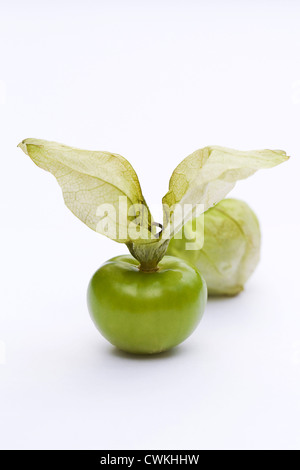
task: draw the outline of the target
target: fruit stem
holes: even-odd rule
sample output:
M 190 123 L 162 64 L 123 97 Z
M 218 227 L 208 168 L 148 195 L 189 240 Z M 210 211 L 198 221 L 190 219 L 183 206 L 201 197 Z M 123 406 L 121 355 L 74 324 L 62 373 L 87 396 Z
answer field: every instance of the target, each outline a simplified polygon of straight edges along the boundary
M 169 239 L 165 240 L 159 240 L 154 243 L 140 244 L 136 244 L 132 242 L 129 242 L 126 244 L 131 255 L 140 262 L 139 268 L 141 272 L 150 273 L 155 272 L 159 270 L 158 264 L 164 256 L 167 250 L 169 243 Z

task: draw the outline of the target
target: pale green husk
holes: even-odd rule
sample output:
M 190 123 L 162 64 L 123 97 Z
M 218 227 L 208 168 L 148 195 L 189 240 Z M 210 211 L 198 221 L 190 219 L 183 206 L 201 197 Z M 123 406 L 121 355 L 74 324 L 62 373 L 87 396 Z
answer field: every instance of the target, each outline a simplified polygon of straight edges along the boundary
M 158 237 L 154 234 L 152 218 L 143 196 L 138 178 L 130 163 L 120 155 L 108 152 L 81 150 L 53 142 L 36 139 L 26 139 L 18 145 L 33 161 L 36 165 L 54 175 L 62 190 L 66 206 L 82 221 L 90 228 L 118 242 L 126 243 L 131 253 L 139 260 L 146 270 L 152 270 L 164 255 L 168 242 L 182 227 L 190 219 L 204 212 L 224 198 L 234 186 L 237 181 L 246 178 L 261 169 L 274 167 L 288 159 L 285 152 L 280 150 L 262 150 L 246 152 L 215 146 L 206 147 L 196 151 L 183 160 L 174 171 L 170 180 L 168 193 L 163 197 L 163 229 Z M 175 205 L 186 208 L 185 204 L 190 204 L 189 212 L 183 211 L 179 218 L 174 216 Z M 115 216 L 108 215 L 103 203 L 113 207 Z M 119 207 L 119 197 L 125 198 L 125 206 Z
M 207 282 L 208 291 L 209 295 L 235 295 L 242 291 L 245 284 L 254 271 L 259 261 L 261 240 L 260 229 L 258 219 L 252 210 L 245 202 L 234 199 L 225 199 L 199 217 L 198 222 L 198 250 L 186 250 L 186 243 L 192 243 L 195 232 L 195 221 L 190 220 L 184 227 L 184 239 L 171 239 L 167 254 L 180 257 L 193 263 L 199 270 Z
M 129 215 L 128 210 L 125 205 L 125 214 L 119 214 L 119 197 L 126 197 L 128 207 L 139 204 L 148 210 L 145 200 L 143 196 L 138 178 L 134 170 L 128 161 L 120 155 L 108 152 L 92 151 L 81 150 L 53 142 L 36 139 L 26 139 L 18 145 L 30 157 L 37 166 L 53 174 L 61 188 L 66 206 L 83 222 L 90 228 L 118 242 L 126 243 L 131 241 L 129 236 L 119 238 L 118 233 L 127 233 L 129 226 L 135 218 L 134 214 Z M 134 243 L 145 243 L 153 238 L 150 231 L 151 216 L 149 210 L 145 217 L 139 217 L 140 235 L 138 239 L 134 239 Z M 116 219 L 113 223 L 102 226 L 101 221 L 104 214 L 98 214 L 98 207 L 104 204 L 111 204 L 116 210 Z M 113 228 L 116 221 L 115 231 Z
M 176 204 L 182 205 L 187 204 L 192 204 L 192 209 L 188 216 L 173 228 L 172 236 L 181 229 L 182 225 L 190 219 L 199 215 L 222 200 L 234 187 L 236 182 L 246 178 L 254 174 L 257 170 L 271 168 L 285 161 L 289 158 L 283 150 L 264 150 L 242 151 L 216 146 L 210 146 L 196 151 L 187 157 L 177 166 L 172 175 L 170 180 L 168 193 L 163 197 L 164 211 L 164 226 L 166 227 L 172 218 L 173 208 Z M 199 212 L 196 207 L 197 203 L 203 205 Z

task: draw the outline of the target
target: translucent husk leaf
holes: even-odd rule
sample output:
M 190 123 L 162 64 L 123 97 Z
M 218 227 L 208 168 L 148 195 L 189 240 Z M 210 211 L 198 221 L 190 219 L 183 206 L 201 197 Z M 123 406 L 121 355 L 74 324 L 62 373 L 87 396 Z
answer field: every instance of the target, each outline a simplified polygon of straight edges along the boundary
M 53 142 L 35 139 L 27 139 L 18 145 L 33 161 L 39 167 L 53 174 L 61 188 L 66 206 L 83 222 L 92 229 L 116 241 L 125 243 L 132 242 L 128 229 L 134 222 L 138 215 L 128 211 L 130 206 L 137 205 L 144 208 L 141 215 L 139 212 L 139 233 L 134 240 L 135 244 L 148 242 L 153 239 L 151 228 L 151 216 L 143 196 L 138 178 L 134 170 L 128 161 L 121 156 L 113 153 L 97 151 L 89 151 L 77 149 Z M 120 197 L 124 199 L 125 204 L 120 214 Z M 104 208 L 113 206 L 112 216 Z
M 189 214 L 172 228 L 171 233 L 172 236 L 190 219 L 196 215 L 196 205 L 203 204 L 201 211 L 197 210 L 197 215 L 206 211 L 224 198 L 233 188 L 238 180 L 244 179 L 254 174 L 257 170 L 271 168 L 285 161 L 289 158 L 283 150 L 256 150 L 247 152 L 215 146 L 210 146 L 196 151 L 183 160 L 174 171 L 170 180 L 168 193 L 163 197 L 164 213 L 164 227 L 168 226 L 172 220 L 173 209 L 176 204 L 190 204 L 192 208 Z

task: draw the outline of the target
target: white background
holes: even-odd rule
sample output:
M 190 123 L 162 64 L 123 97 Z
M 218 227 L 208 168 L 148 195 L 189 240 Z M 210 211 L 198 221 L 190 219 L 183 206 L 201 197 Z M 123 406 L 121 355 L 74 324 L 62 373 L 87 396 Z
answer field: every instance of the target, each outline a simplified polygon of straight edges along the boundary
M 300 4 L 296 1 L 131 1 L 0 1 L 0 130 L 1 134 L 0 201 L 1 272 L 0 319 L 0 448 L 13 449 L 152 449 L 300 449 L 300 311 L 299 307 L 300 69 Z M 263 233 L 262 261 L 243 294 L 234 299 L 210 300 L 202 323 L 190 339 L 171 352 L 151 358 L 130 357 L 115 350 L 98 334 L 88 315 L 85 298 L 88 281 L 95 270 L 109 257 L 126 252 L 125 248 L 89 230 L 66 209 L 54 177 L 40 170 L 15 146 L 27 136 L 54 140 L 78 147 L 116 152 L 128 158 L 138 173 L 146 200 L 159 220 L 161 197 L 166 193 L 169 177 L 179 161 L 196 149 L 213 144 L 246 150 L 261 148 L 285 149 L 292 157 L 289 162 L 239 183 L 231 195 L 245 199 L 259 215 Z

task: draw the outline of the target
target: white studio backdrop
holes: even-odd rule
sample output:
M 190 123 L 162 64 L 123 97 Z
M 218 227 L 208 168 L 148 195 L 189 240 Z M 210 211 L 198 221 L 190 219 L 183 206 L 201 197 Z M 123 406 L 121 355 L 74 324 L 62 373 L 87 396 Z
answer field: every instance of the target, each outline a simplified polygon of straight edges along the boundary
M 300 365 L 299 254 L 300 224 L 298 215 L 300 162 L 300 4 L 295 1 L 115 1 L 0 1 L 0 97 L 1 163 L 0 234 L 1 238 L 0 351 L 0 448 L 11 449 L 153 449 L 300 449 Z M 115 350 L 97 332 L 88 316 L 85 297 L 88 281 L 96 269 L 109 257 L 126 252 L 126 248 L 90 231 L 66 209 L 54 178 L 39 169 L 15 146 L 26 137 L 43 138 L 82 148 L 113 151 L 127 157 L 137 172 L 146 199 L 157 220 L 161 221 L 160 204 L 173 169 L 189 153 L 207 145 L 219 145 L 245 150 L 265 148 L 284 149 L 292 158 L 285 164 L 238 183 L 231 195 L 246 200 L 259 216 L 263 235 L 262 263 L 239 298 L 209 301 L 202 323 L 192 337 L 173 351 L 151 358 L 130 357 Z

